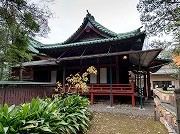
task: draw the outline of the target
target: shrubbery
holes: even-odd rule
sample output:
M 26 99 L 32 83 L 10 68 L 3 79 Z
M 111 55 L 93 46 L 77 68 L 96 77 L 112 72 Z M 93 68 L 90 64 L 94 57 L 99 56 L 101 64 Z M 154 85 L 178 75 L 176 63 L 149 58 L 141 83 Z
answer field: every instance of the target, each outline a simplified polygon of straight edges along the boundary
M 49 98 L 43 99 L 38 98 L 36 99 L 32 99 L 31 103 L 26 103 L 19 106 L 17 106 L 13 105 L 9 107 L 6 103 L 4 106 L 0 106 L 0 134 L 30 134 L 28 133 L 39 134 L 45 133 L 62 134 L 81 133 L 86 132 L 89 124 L 89 118 L 91 114 L 87 109 L 87 105 L 89 104 L 89 100 L 81 96 L 77 95 L 71 95 L 66 98 L 62 99 L 61 97 L 58 97 L 54 99 L 53 100 Z

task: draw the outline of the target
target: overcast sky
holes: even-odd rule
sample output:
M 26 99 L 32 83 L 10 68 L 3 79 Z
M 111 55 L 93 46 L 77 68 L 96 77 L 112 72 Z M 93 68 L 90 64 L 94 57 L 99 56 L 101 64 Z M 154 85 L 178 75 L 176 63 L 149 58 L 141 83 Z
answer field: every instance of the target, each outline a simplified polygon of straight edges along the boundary
M 64 41 L 76 31 L 82 23 L 84 18 L 87 14 L 86 10 L 88 10 L 95 18 L 95 20 L 110 30 L 111 30 L 117 33 L 121 33 L 130 31 L 138 28 L 142 25 L 139 18 L 139 14 L 136 8 L 136 6 L 139 0 L 54 0 L 54 2 L 49 6 L 51 10 L 54 15 L 53 18 L 49 19 L 49 25 L 51 29 L 51 31 L 48 36 L 48 38 L 35 38 L 39 41 L 46 44 L 51 43 L 59 43 Z

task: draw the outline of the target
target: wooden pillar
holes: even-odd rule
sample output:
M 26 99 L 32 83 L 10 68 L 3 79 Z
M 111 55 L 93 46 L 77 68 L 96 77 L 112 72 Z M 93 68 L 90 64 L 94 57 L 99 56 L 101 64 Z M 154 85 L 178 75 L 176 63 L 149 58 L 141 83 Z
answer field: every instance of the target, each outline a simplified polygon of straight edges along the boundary
M 176 111 L 175 109 L 176 112 L 176 116 L 177 126 L 177 134 L 180 134 L 180 89 L 176 89 L 175 92 L 175 102 L 176 106 L 175 104 Z
M 132 107 L 135 107 L 135 95 L 133 93 L 131 97 L 132 97 Z
M 151 89 L 150 76 L 150 71 L 148 69 L 147 74 L 147 85 L 148 95 L 148 99 L 151 99 L 152 95 L 151 93 Z
M 135 73 L 135 86 L 138 86 L 137 85 L 137 75 Z M 136 88 L 137 87 L 135 87 L 135 88 Z
M 100 84 L 100 73 L 99 60 L 99 56 L 97 59 L 97 83 Z
M 110 104 L 111 108 L 113 104 L 113 100 L 112 89 L 112 65 L 111 64 L 113 63 L 110 63 Z
M 22 65 L 21 67 L 20 65 L 19 74 L 19 81 L 22 81 L 23 69 Z
M 94 96 L 92 92 L 90 95 L 90 103 L 91 105 L 94 104 Z
M 143 92 L 144 90 L 144 96 L 147 97 L 147 85 L 146 87 L 147 83 L 146 85 L 147 81 L 146 74 L 142 75 L 144 76 L 144 87 Z
M 116 58 L 116 84 L 119 84 L 119 59 L 117 55 Z
M 136 104 L 135 93 L 131 95 L 132 103 L 132 107 L 135 107 Z M 133 82 L 131 85 L 131 91 L 132 89 L 134 93 L 135 90 L 135 87 Z

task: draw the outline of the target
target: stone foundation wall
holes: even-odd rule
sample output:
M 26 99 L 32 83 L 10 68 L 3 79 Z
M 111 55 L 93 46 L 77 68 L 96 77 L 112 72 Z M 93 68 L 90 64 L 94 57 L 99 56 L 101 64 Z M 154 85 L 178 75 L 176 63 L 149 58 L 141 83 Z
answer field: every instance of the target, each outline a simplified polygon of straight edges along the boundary
M 168 93 L 168 90 L 166 94 L 166 91 L 162 92 L 158 90 L 153 91 L 154 93 L 155 112 L 157 116 L 158 116 L 161 123 L 165 125 L 168 130 L 169 134 L 176 134 L 176 131 L 175 130 L 177 129 L 176 114 L 174 110 L 172 110 L 173 106 L 175 103 L 175 96 L 173 92 Z
M 175 105 L 175 96 L 174 91 L 164 91 L 161 89 L 157 89 L 159 88 L 153 90 L 154 94 L 158 96 L 159 98 L 160 99 L 165 102 L 169 103 L 173 105 Z

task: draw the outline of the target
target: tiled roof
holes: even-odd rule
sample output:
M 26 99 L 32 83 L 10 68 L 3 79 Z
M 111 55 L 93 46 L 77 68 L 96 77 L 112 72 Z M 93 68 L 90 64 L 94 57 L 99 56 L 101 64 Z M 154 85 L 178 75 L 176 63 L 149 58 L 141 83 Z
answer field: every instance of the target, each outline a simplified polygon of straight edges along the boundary
M 29 51 L 31 51 L 33 53 L 38 54 L 39 52 L 33 45 L 32 46 L 30 42 L 28 46 Z
M 118 34 L 108 29 L 97 22 L 96 23 L 95 19 L 92 15 L 88 13 L 89 14 L 87 14 L 85 19 L 88 19 L 91 24 L 96 28 L 98 29 L 102 32 L 107 34 L 113 37 L 117 37 L 118 35 Z
M 30 37 L 28 47 L 29 51 L 30 51 L 35 54 L 44 55 L 46 55 L 41 53 L 40 53 L 38 49 L 39 48 L 42 46 L 43 46 L 45 45 L 41 43 L 36 40 L 35 40 L 31 38 Z
M 156 72 L 151 74 L 173 74 L 178 73 L 178 70 L 176 69 L 161 69 Z
M 77 46 L 81 46 L 93 44 L 104 43 L 122 40 L 127 39 L 141 34 L 143 33 L 140 33 L 136 35 L 134 34 L 125 34 L 122 36 L 115 37 L 103 39 L 99 39 L 87 41 L 73 43 L 67 44 L 59 44 L 61 43 L 57 44 L 51 44 L 42 46 L 40 49 L 48 49 L 59 48 L 72 47 Z
M 46 44 L 46 45 L 39 42 L 37 42 L 34 40 L 30 41 L 30 43 L 33 48 L 30 48 L 34 51 L 37 50 L 47 49 L 62 48 L 69 47 L 80 46 L 92 44 L 95 44 L 109 42 L 118 41 L 131 38 L 140 35 L 144 35 L 145 37 L 145 31 L 141 32 L 140 28 L 137 29 L 129 32 L 123 33 L 119 33 L 119 34 L 112 31 L 106 28 L 97 22 L 95 21 L 94 17 L 90 14 L 88 13 L 84 19 L 84 20 L 82 24 L 75 33 L 71 36 L 65 41 L 61 43 L 50 44 Z M 72 44 L 71 40 L 75 37 L 78 32 L 82 30 L 82 28 L 88 23 L 86 22 L 90 22 L 92 25 L 94 27 L 103 33 L 109 36 L 110 37 L 102 39 L 97 39 L 97 38 L 92 40 L 88 40 L 79 42 L 73 42 Z M 35 50 L 32 49 L 34 48 Z

